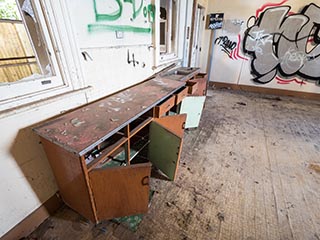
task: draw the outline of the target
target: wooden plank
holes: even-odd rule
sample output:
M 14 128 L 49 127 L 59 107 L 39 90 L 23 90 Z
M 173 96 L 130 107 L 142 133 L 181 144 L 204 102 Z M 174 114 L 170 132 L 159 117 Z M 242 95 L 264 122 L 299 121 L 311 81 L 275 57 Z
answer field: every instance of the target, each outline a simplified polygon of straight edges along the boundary
M 125 167 L 117 167 L 99 170 L 95 170 L 89 173 L 91 187 L 94 195 L 98 218 L 99 221 L 109 219 L 137 214 L 145 213 L 148 211 L 149 193 L 149 181 L 151 169 L 151 165 L 149 162 L 144 164 L 138 164 Z
M 94 216 L 93 207 L 88 190 L 86 180 L 83 171 L 81 161 L 77 156 L 50 142 L 43 138 L 40 139 L 44 148 L 57 182 L 59 190 L 64 202 L 73 209 L 88 219 L 94 222 L 96 221 Z
M 0 38 L 4 39 L 3 46 L 0 50 L 0 56 L 2 68 L 4 68 L 1 72 L 1 82 L 14 82 L 31 75 L 34 73 L 40 73 L 38 65 L 36 63 L 32 63 L 24 58 L 34 57 L 34 53 L 29 39 L 25 28 L 23 24 L 13 22 L 0 22 Z

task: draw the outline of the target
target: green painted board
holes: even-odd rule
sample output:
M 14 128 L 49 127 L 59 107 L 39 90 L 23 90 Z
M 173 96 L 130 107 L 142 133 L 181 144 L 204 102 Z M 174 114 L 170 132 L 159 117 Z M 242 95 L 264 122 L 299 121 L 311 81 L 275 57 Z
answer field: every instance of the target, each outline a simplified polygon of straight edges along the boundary
M 180 138 L 169 131 L 156 122 L 152 122 L 150 125 L 149 140 L 150 138 L 149 151 L 149 159 L 152 163 L 155 166 L 163 172 L 170 180 L 174 180 L 175 175 L 178 162 L 179 154 L 179 150 L 181 143 L 181 138 Z
M 181 104 L 180 110 L 180 114 L 186 113 L 187 115 L 186 123 L 185 124 L 185 128 L 195 128 L 199 126 L 200 121 L 204 104 L 206 97 L 204 96 L 189 96 L 185 98 L 184 98 Z

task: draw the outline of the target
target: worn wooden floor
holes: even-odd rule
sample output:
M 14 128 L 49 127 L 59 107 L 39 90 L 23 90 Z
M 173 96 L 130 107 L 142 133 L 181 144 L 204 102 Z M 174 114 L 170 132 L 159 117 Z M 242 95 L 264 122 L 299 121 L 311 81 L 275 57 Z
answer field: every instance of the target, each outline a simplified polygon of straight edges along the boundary
M 177 182 L 172 182 L 156 179 L 152 179 L 152 188 L 156 191 L 149 211 L 135 233 L 122 226 L 109 222 L 105 222 L 96 226 L 87 222 L 77 214 L 66 207 L 42 224 L 28 239 L 100 239 L 129 239 L 161 240 L 192 239 L 208 240 L 219 239 L 274 240 L 279 239 L 320 240 L 320 103 L 290 98 L 269 96 L 223 90 L 210 91 L 200 127 L 196 130 L 190 130 L 186 132 L 183 152 Z

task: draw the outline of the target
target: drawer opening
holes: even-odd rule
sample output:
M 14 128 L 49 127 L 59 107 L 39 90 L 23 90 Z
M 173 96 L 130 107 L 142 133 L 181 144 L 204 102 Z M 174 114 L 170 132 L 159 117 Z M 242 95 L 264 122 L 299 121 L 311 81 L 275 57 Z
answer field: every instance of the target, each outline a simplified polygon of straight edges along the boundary
M 198 82 L 194 81 L 188 81 L 186 84 L 186 85 L 188 88 L 188 94 L 192 94 L 196 92 L 198 87 Z
M 193 78 L 206 78 L 207 77 L 207 73 L 199 73 Z
M 87 166 L 88 169 L 91 169 L 101 162 L 103 162 L 115 151 L 121 147 L 124 143 L 128 141 L 128 139 L 121 133 L 117 133 L 112 136 L 84 155 L 85 162 Z

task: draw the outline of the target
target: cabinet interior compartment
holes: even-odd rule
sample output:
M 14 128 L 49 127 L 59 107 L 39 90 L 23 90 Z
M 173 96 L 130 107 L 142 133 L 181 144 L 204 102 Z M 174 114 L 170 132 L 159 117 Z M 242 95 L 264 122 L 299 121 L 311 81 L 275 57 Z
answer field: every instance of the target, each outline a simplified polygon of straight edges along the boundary
M 153 119 L 153 110 L 151 110 L 136 119 L 129 124 L 129 136 L 131 137 L 138 133 L 139 133 L 139 131 L 149 124 Z
M 135 164 L 141 163 L 145 163 L 149 162 L 147 157 L 148 153 L 148 146 L 150 142 L 149 137 L 149 124 L 146 124 L 143 128 L 139 129 L 139 132 L 137 132 L 132 136 L 130 136 L 129 142 L 130 148 L 129 155 L 130 155 L 129 162 L 130 160 L 130 165 Z M 125 161 L 126 157 L 126 151 L 125 146 L 120 148 L 118 148 L 120 149 L 113 154 L 112 153 L 112 158 L 116 161 Z
M 128 141 L 128 138 L 124 136 L 124 134 L 120 132 L 119 132 L 109 137 L 109 138 L 98 145 L 84 155 L 85 161 L 88 169 L 90 170 L 98 166 L 98 165 L 101 166 L 101 164 L 105 164 L 108 160 L 110 160 L 109 156 L 116 151 L 124 144 Z
M 149 124 L 143 128 L 139 133 L 130 138 L 130 164 L 136 164 L 149 162 L 148 156 L 150 139 L 149 136 L 149 130 L 150 126 Z

